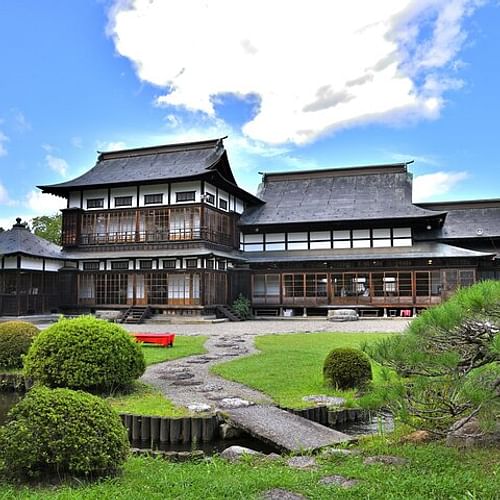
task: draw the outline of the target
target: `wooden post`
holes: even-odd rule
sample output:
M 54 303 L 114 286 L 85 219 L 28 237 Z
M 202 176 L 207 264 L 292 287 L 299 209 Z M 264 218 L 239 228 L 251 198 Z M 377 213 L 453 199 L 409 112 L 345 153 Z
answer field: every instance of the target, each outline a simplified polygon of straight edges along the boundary
M 133 415 L 132 418 L 132 442 L 136 443 L 134 442 L 140 441 L 141 437 L 141 417 L 137 415 Z
M 204 442 L 208 442 L 213 440 L 215 433 L 216 424 L 215 421 L 215 417 L 205 417 L 202 421 L 202 439 Z
M 141 419 L 141 440 L 143 444 L 150 444 L 151 438 L 151 417 L 147 416 L 142 416 Z
M 161 418 L 160 423 L 160 443 L 163 444 L 167 443 L 169 440 L 169 419 L 163 418 Z
M 182 418 L 182 429 L 181 433 L 182 437 L 182 441 L 183 443 L 187 443 L 191 442 L 191 418 L 189 417 L 184 417 L 186 418 Z
M 170 427 L 169 431 L 170 437 L 170 443 L 179 443 L 181 440 L 181 435 L 182 423 L 181 425 L 182 420 L 179 418 L 175 418 L 177 419 L 170 419 Z
M 151 417 L 151 443 L 153 450 L 160 442 L 160 421 L 161 421 L 160 417 Z
M 202 418 L 198 417 L 192 417 L 191 420 L 191 438 L 192 442 L 197 442 L 201 441 L 202 437 Z

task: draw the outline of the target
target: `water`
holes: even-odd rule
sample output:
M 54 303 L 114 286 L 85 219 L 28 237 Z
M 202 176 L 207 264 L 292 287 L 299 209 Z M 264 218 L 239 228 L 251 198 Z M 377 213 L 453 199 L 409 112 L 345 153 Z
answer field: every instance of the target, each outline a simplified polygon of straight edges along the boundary
M 6 416 L 11 407 L 15 405 L 21 398 L 20 394 L 12 392 L 8 392 L 4 393 L 0 393 L 0 425 L 5 424 Z
M 371 414 L 368 421 L 363 421 L 349 422 L 343 425 L 333 427 L 334 429 L 355 437 L 379 434 L 384 434 L 392 432 L 394 429 L 394 421 L 393 416 L 387 413 L 380 413 L 376 414 Z

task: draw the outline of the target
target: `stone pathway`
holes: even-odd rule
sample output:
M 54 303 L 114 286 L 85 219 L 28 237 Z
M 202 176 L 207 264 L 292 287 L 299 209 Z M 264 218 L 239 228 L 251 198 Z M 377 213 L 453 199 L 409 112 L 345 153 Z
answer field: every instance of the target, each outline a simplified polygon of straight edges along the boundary
M 198 408 L 205 410 L 227 409 L 247 406 L 251 403 L 272 403 L 271 399 L 264 394 L 241 384 L 224 379 L 210 373 L 210 367 L 215 364 L 255 353 L 254 340 L 255 335 L 214 335 L 207 340 L 205 347 L 208 352 L 203 354 L 157 364 L 148 367 L 141 380 L 157 388 L 176 405 L 188 407 L 192 406 L 192 411 L 197 411 L 195 405 L 205 405 Z
M 148 367 L 141 380 L 157 388 L 176 405 L 190 407 L 192 411 L 208 411 L 248 406 L 248 402 L 258 404 L 272 404 L 271 399 L 266 395 L 241 384 L 224 379 L 209 372 L 212 365 L 258 352 L 254 345 L 256 335 L 298 333 L 327 332 L 401 332 L 408 325 L 408 320 L 394 319 L 362 320 L 354 322 L 338 323 L 334 324 L 324 319 L 317 320 L 259 320 L 231 323 L 161 324 L 157 323 L 138 325 L 122 325 L 130 331 L 145 332 L 170 332 L 182 335 L 205 335 L 209 337 L 205 345 L 207 353 L 157 364 Z

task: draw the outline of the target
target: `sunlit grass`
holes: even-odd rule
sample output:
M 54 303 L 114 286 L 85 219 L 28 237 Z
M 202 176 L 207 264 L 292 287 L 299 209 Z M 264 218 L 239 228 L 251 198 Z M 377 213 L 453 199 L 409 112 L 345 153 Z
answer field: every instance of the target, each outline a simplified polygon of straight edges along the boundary
M 339 333 L 318 333 L 310 334 L 270 335 L 255 338 L 255 345 L 262 352 L 258 354 L 214 366 L 211 371 L 225 378 L 239 382 L 266 393 L 280 406 L 299 408 L 311 405 L 301 400 L 304 396 L 321 394 L 344 397 L 349 400 L 353 399 L 355 391 L 338 391 L 325 385 L 323 379 L 323 362 L 327 355 L 333 348 L 342 347 L 351 347 L 358 348 L 364 342 L 372 342 L 393 334 Z M 373 362 L 372 366 L 375 385 L 380 379 L 380 367 Z

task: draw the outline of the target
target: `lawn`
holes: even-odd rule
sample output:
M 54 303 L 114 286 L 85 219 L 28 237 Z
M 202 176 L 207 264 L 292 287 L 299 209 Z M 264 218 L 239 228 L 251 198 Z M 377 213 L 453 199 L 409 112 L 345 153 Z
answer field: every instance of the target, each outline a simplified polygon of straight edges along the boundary
M 207 336 L 177 336 L 176 335 L 173 348 L 169 348 L 158 346 L 151 344 L 143 344 L 142 348 L 146 361 L 147 365 L 155 364 L 160 362 L 172 360 L 193 355 L 202 354 L 206 352 L 204 345 L 207 339 Z
M 126 393 L 117 394 L 106 399 L 118 412 L 143 415 L 160 416 L 171 417 L 187 415 L 187 410 L 174 405 L 157 390 L 143 383 L 135 382 L 131 391 Z M 146 360 L 146 364 L 149 365 L 198 354 L 202 354 L 206 351 L 204 347 L 207 337 L 201 336 L 176 336 L 173 347 L 171 348 L 156 346 L 149 344 L 143 344 L 142 349 Z
M 401 445 L 383 438 L 375 438 L 361 444 L 362 455 L 318 459 L 319 467 L 313 471 L 296 471 L 285 465 L 283 460 L 271 462 L 246 460 L 241 463 L 231 464 L 217 458 L 205 461 L 185 463 L 171 463 L 159 459 L 132 457 L 127 462 L 122 476 L 94 483 L 80 483 L 56 487 L 15 487 L 0 483 L 0 496 L 1 500 L 54 498 L 75 500 L 80 499 L 187 499 L 259 499 L 264 491 L 271 488 L 285 488 L 304 495 L 313 500 L 338 498 L 373 499 L 410 499 L 414 500 L 433 499 L 498 499 L 500 468 L 500 453 L 499 449 L 468 451 L 452 449 L 439 444 L 417 445 Z M 389 454 L 409 458 L 409 464 L 401 467 L 363 465 L 364 455 Z M 319 484 L 319 478 L 337 474 L 361 480 L 359 484 L 351 489 L 343 489 Z
M 343 396 L 351 400 L 354 395 L 353 391 L 341 392 L 328 387 L 324 385 L 322 372 L 323 362 L 330 350 L 337 347 L 358 347 L 364 342 L 375 341 L 391 334 L 331 333 L 318 333 L 314 334 L 270 335 L 255 338 L 255 345 L 262 352 L 252 356 L 232 361 L 214 366 L 212 371 L 222 377 L 242 383 L 259 390 L 271 396 L 276 403 L 282 406 L 298 408 L 309 406 L 302 400 L 303 396 L 322 394 Z M 373 363 L 374 382 L 378 380 L 380 373 L 379 367 Z

